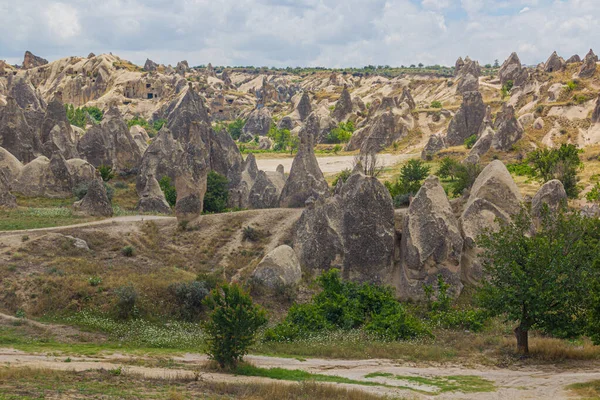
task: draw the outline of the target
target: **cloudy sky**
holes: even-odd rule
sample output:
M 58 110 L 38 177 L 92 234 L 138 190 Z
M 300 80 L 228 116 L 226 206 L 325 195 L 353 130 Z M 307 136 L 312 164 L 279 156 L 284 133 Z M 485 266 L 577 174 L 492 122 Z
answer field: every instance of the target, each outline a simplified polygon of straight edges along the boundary
M 51 60 L 67 56 L 111 52 L 139 64 L 149 57 L 158 63 L 171 64 L 186 58 L 190 64 L 277 66 L 326 66 L 331 67 L 375 65 L 452 64 L 459 55 L 468 55 L 484 64 L 504 59 L 513 51 L 517 51 L 523 63 L 533 64 L 544 61 L 554 49 L 566 58 L 577 52 L 582 56 L 592 47 L 600 48 L 600 0 L 592 0 L 61 0 L 0 0 L 0 58 L 20 65 L 25 49 Z

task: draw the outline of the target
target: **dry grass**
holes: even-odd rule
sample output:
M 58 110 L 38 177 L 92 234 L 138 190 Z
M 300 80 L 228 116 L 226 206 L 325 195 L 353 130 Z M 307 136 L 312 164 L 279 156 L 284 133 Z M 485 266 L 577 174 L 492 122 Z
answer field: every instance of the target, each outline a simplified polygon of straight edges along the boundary
M 573 394 L 582 400 L 600 400 L 600 381 L 596 380 L 593 381 L 582 383 L 573 384 L 566 387 L 573 393 Z

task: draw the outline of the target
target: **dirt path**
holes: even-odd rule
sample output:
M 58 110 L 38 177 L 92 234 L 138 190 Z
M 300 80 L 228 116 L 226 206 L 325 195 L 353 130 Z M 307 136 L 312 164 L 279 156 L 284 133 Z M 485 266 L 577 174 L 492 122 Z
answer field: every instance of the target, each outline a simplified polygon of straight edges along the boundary
M 354 156 L 329 156 L 325 157 L 317 157 L 318 162 L 321 169 L 324 174 L 340 172 L 345 169 L 352 169 L 353 165 Z M 289 172 L 293 161 L 293 157 L 289 157 L 287 158 L 281 158 L 265 159 L 257 158 L 257 165 L 259 169 L 266 171 L 276 171 L 277 166 L 280 164 L 284 166 L 285 172 Z M 378 159 L 381 164 L 381 166 L 386 167 L 392 166 L 402 161 L 419 156 L 416 154 L 378 154 Z
M 369 386 L 346 384 L 344 386 L 379 394 L 383 394 L 414 399 L 490 399 L 553 399 L 557 400 L 574 398 L 565 388 L 569 384 L 600 379 L 600 373 L 597 369 L 565 371 L 536 369 L 531 367 L 510 370 L 484 367 L 476 369 L 470 369 L 457 366 L 429 367 L 416 367 L 387 360 L 336 360 L 314 359 L 301 360 L 260 356 L 248 356 L 246 360 L 258 367 L 269 368 L 300 369 L 308 372 L 335 376 L 372 383 L 376 382 L 387 386 Z M 45 368 L 58 370 L 81 371 L 92 369 L 114 369 L 122 366 L 124 373 L 156 378 L 169 378 L 192 379 L 196 376 L 203 380 L 236 383 L 270 381 L 266 378 L 246 377 L 202 371 L 202 366 L 207 360 L 205 356 L 196 354 L 187 354 L 172 359 L 178 366 L 174 368 L 144 367 L 139 365 L 141 357 L 137 357 L 115 354 L 99 357 L 70 357 L 70 362 L 65 362 L 66 356 L 32 354 L 5 348 L 0 350 L 0 365 L 13 368 L 18 367 Z M 435 386 L 405 378 L 410 377 L 425 378 L 441 378 L 450 376 L 474 376 L 493 382 L 496 391 L 473 393 L 450 392 L 434 395 L 437 389 Z M 404 378 L 386 377 L 366 378 L 365 376 L 373 373 L 390 374 Z M 137 361 L 135 366 L 128 364 Z

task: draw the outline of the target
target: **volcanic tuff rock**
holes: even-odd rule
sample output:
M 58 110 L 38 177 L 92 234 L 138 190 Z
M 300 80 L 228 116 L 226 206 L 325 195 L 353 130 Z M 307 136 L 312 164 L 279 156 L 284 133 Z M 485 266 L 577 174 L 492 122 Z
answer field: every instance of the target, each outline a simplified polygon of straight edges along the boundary
M 47 60 L 38 56 L 36 56 L 29 51 L 26 51 L 24 56 L 24 60 L 22 64 L 22 68 L 25 69 L 29 69 L 37 67 L 48 64 Z
M 471 189 L 468 201 L 460 218 L 460 224 L 463 238 L 465 242 L 461 264 L 463 282 L 467 281 L 473 283 L 478 282 L 482 276 L 482 269 L 479 257 L 479 251 L 476 247 L 476 240 L 487 228 L 498 229 L 500 224 L 495 220 L 509 221 L 511 217 L 519 212 L 522 199 L 519 190 L 506 167 L 499 159 L 488 164 L 476 179 Z
M 16 199 L 10 192 L 11 188 L 9 178 L 5 175 L 8 175 L 4 171 L 0 169 L 0 208 L 13 208 L 17 206 Z
M 41 134 L 40 138 L 42 145 L 42 153 L 50 158 L 54 152 L 58 151 L 67 159 L 78 158 L 78 154 L 75 140 L 75 136 L 66 115 L 65 106 L 59 98 L 55 97 L 55 99 L 49 103 L 45 113 L 41 128 Z
M 150 72 L 156 71 L 158 67 L 158 64 L 149 59 L 147 59 L 144 66 L 144 70 Z
M 558 55 L 556 51 L 554 51 L 550 57 L 548 59 L 544 65 L 544 71 L 547 72 L 554 72 L 562 70 L 565 66 L 565 61 L 560 57 Z
M 596 102 L 596 104 L 592 114 L 592 118 L 591 119 L 592 123 L 596 123 L 600 122 L 600 96 L 599 96 Z
M 340 268 L 343 278 L 358 281 L 367 281 L 375 283 L 384 283 L 389 281 L 394 251 L 394 211 L 391 197 L 387 189 L 376 178 L 363 175 L 359 172 L 354 172 L 340 188 L 337 194 L 330 198 L 318 201 L 304 210 L 296 226 L 293 242 L 293 246 L 297 253 L 302 267 L 315 271 L 323 271 L 332 268 Z
M 270 290 L 276 290 L 285 287 L 293 287 L 299 284 L 302 277 L 302 273 L 299 261 L 293 249 L 286 245 L 281 245 L 268 253 L 260 262 L 253 273 L 251 278 L 253 282 Z
M 255 182 L 250 191 L 249 198 L 250 206 L 255 209 L 274 208 L 279 207 L 279 199 L 285 183 L 285 177 L 283 172 L 268 173 L 259 169 Z
M 298 113 L 299 117 L 302 122 L 304 122 L 309 115 L 311 114 L 312 110 L 310 99 L 307 93 L 305 92 L 304 92 L 301 97 L 297 105 L 296 106 L 296 110 Z
M 344 87 L 338 100 L 333 111 L 332 116 L 336 121 L 340 122 L 346 120 L 348 116 L 352 113 L 353 108 L 352 99 L 348 90 L 347 84 Z
M 243 167 L 240 181 L 233 192 L 230 195 L 230 206 L 233 208 L 249 208 L 249 194 L 257 178 L 259 172 L 254 154 L 252 153 L 248 155 L 243 163 Z
M 185 73 L 189 70 L 189 66 L 187 61 L 185 60 L 178 62 L 176 66 L 176 72 L 181 75 L 185 75 Z
M 590 78 L 594 76 L 597 66 L 598 58 L 597 54 L 596 56 L 591 48 L 584 60 L 579 72 L 579 78 Z
M 460 93 L 462 94 L 473 91 L 478 91 L 479 89 L 479 79 L 470 74 L 467 74 L 466 76 L 459 80 L 457 89 L 459 94 Z
M 413 97 L 412 96 L 410 89 L 406 88 L 403 88 L 402 94 L 399 99 L 399 103 L 403 103 L 404 102 L 408 105 L 410 110 L 412 110 L 416 108 L 416 103 Z
M 9 183 L 14 181 L 22 169 L 23 167 L 22 163 L 12 154 L 5 149 L 0 146 L 0 171 L 4 172 L 6 178 L 7 178 Z
M 540 217 L 542 212 L 543 205 L 546 204 L 551 212 L 556 212 L 559 208 L 567 205 L 567 195 L 563 185 L 559 180 L 554 179 L 545 183 L 538 191 L 533 198 L 531 204 L 531 212 L 534 217 Z
M 567 59 L 566 64 L 578 63 L 582 61 L 579 55 L 577 54 L 576 54 Z
M 502 65 L 498 73 L 502 85 L 503 85 L 512 80 L 515 87 L 521 86 L 527 81 L 529 77 L 529 73 L 526 67 L 523 67 L 517 54 L 513 52 L 509 57 Z
M 476 155 L 477 157 L 481 157 L 488 152 L 491 147 L 496 135 L 495 131 L 491 127 L 487 126 L 484 131 L 480 134 L 479 138 L 473 146 L 470 151 L 469 155 Z
M 408 213 L 403 222 L 401 245 L 402 272 L 401 287 L 398 292 L 402 297 L 415 299 L 424 298 L 423 284 L 435 284 L 438 274 L 442 274 L 446 282 L 451 285 L 451 293 L 456 296 L 462 291 L 460 264 L 463 241 L 457 220 L 444 190 L 436 176 L 427 178 L 409 206 Z
M 18 106 L 17 101 L 10 95 L 7 99 L 7 105 L 0 109 L 0 145 L 21 161 L 28 162 L 37 157 L 41 152 L 41 144 L 39 138 L 28 124 L 22 109 Z
M 421 154 L 421 159 L 426 160 L 431 159 L 431 157 L 443 149 L 447 147 L 446 140 L 445 136 L 440 133 L 436 134 L 432 134 L 430 137 Z
M 140 198 L 136 206 L 136 210 L 140 212 L 158 213 L 167 214 L 171 213 L 171 208 L 167 201 L 163 192 L 157 180 L 153 175 L 149 174 L 146 178 L 146 184 L 140 195 Z
M 446 140 L 448 146 L 462 145 L 467 138 L 477 134 L 485 116 L 486 112 L 486 107 L 482 100 L 482 96 L 480 92 L 469 92 L 464 94 L 462 104 L 449 125 Z
M 280 207 L 303 207 L 307 199 L 311 197 L 317 198 L 327 196 L 328 190 L 328 186 L 318 164 L 314 151 L 314 142 L 319 129 L 319 117 L 313 112 L 307 119 L 305 125 L 301 130 L 299 134 L 300 142 L 298 151 L 293 161 L 289 176 L 281 193 L 280 202 Z
M 510 150 L 515 143 L 520 140 L 523 134 L 523 128 L 517 120 L 515 116 L 515 111 L 512 106 L 505 103 L 502 109 L 496 117 L 494 126 L 496 133 L 492 142 L 492 147 L 497 150 L 504 151 Z
M 271 127 L 273 120 L 270 112 L 267 107 L 263 107 L 254 110 L 249 116 L 243 128 L 243 132 L 252 136 L 253 137 L 256 135 L 263 136 L 267 135 Z M 287 127 L 284 129 L 288 129 Z
M 457 60 L 458 69 L 456 72 L 456 79 L 458 82 L 458 87 L 457 89 L 459 93 L 463 94 L 471 91 L 475 91 L 479 90 L 479 81 L 478 79 L 481 74 L 479 63 L 470 59 L 468 56 L 461 64 L 462 59 Z
M 359 148 L 362 154 L 369 154 L 378 152 L 389 146 L 406 135 L 408 132 L 407 126 L 399 122 L 400 117 L 391 110 L 375 117 L 371 125 L 359 132 L 357 131 L 352 137 L 346 149 L 351 151 Z
M 94 179 L 89 183 L 86 195 L 80 201 L 73 203 L 73 209 L 76 214 L 91 216 L 110 217 L 113 213 L 112 206 L 107 196 L 106 189 L 100 179 Z

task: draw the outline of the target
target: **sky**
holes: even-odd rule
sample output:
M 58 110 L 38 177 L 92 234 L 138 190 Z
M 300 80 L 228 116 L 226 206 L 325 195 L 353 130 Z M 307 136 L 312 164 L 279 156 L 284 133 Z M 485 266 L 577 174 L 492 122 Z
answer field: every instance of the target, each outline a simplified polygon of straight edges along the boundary
M 600 0 L 148 0 L 0 0 L 0 58 L 14 64 L 21 64 L 26 49 L 51 61 L 68 56 L 84 56 L 109 52 L 140 65 L 148 58 L 159 63 L 174 65 L 185 58 L 191 66 L 206 64 L 233 66 L 245 65 L 285 67 L 289 66 L 358 67 L 369 65 L 453 64 L 459 56 L 469 56 L 483 64 L 506 59 L 514 50 L 527 65 L 544 62 L 555 49 L 565 59 L 576 53 L 583 57 L 594 46 L 600 51 Z

